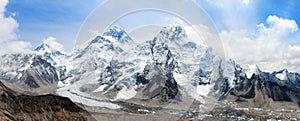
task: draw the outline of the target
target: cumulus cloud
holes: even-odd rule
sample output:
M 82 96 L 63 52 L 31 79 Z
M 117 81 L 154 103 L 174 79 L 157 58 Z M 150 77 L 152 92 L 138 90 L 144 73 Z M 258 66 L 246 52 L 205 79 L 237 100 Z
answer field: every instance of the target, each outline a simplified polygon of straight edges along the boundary
M 300 45 L 290 45 L 286 43 L 285 37 L 294 32 L 298 31 L 298 27 L 295 21 L 278 17 L 274 15 L 268 17 L 266 21 L 267 24 L 259 24 L 257 28 L 258 32 L 255 32 L 247 30 L 234 30 L 222 31 L 219 36 L 222 38 L 226 54 L 228 58 L 231 58 L 242 64 L 256 64 L 264 70 L 272 72 L 273 71 L 286 68 L 293 71 L 300 71 L 299 67 L 300 59 Z
M 31 50 L 32 46 L 30 43 L 23 41 L 10 41 L 6 42 L 0 42 L 0 55 L 14 53 L 18 53 L 20 52 L 25 53 L 29 53 L 31 52 L 30 48 Z
M 8 0 L 1 0 L 0 3 L 0 42 L 0 54 L 8 53 L 21 52 L 27 52 L 30 47 L 31 49 L 31 44 L 27 42 L 21 41 L 16 41 L 17 39 L 16 33 L 15 32 L 19 25 L 17 21 L 11 16 L 5 16 L 4 13 L 6 10 L 5 8 L 8 3 Z
M 11 40 L 16 38 L 16 34 L 13 32 L 18 28 L 18 24 L 15 19 L 10 16 L 9 17 L 5 17 L 4 15 L 5 9 L 6 4 L 7 6 L 8 0 L 1 0 L 0 3 L 0 29 L 1 27 L 0 32 L 0 40 L 1 42 Z
M 270 27 L 268 27 L 263 24 L 262 23 L 258 25 L 259 28 L 262 33 L 267 34 L 279 34 L 280 36 L 285 35 L 289 33 L 296 32 L 298 30 L 298 26 L 294 20 L 285 19 L 278 17 L 274 15 L 273 16 L 269 16 L 266 21 L 269 26 Z
M 43 42 L 45 44 L 49 45 L 50 47 L 62 52 L 64 52 L 64 48 L 63 50 L 64 46 L 63 45 L 57 42 L 55 37 L 50 36 L 50 37 L 44 39 Z
M 296 71 L 300 72 L 300 58 L 298 53 L 300 53 L 300 45 L 291 45 L 288 43 L 297 40 L 300 38 L 300 34 L 298 31 L 298 26 L 295 20 L 286 19 L 279 16 L 273 15 L 268 16 L 265 22 L 261 23 L 257 17 L 258 10 L 257 5 L 258 1 L 250 0 L 226 0 L 222 1 L 216 0 L 206 0 L 207 3 L 209 3 L 210 7 L 214 12 L 213 15 L 218 16 L 216 23 L 220 30 L 222 30 L 219 35 L 223 41 L 225 53 L 229 59 L 231 58 L 242 64 L 257 64 L 262 70 L 269 71 L 273 71 L 286 68 L 292 71 Z

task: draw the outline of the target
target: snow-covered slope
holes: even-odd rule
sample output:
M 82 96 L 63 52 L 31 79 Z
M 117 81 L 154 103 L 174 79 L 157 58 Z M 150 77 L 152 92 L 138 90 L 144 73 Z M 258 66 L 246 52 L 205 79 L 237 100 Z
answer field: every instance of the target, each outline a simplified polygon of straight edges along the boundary
M 66 70 L 65 77 L 60 81 L 58 86 L 62 87 L 58 91 L 57 89 L 58 94 L 77 94 L 72 97 L 75 97 L 79 95 L 84 96 L 95 98 L 101 98 L 101 95 L 97 96 L 91 96 L 91 94 L 96 93 L 101 88 L 105 88 L 105 85 L 110 85 L 114 84 L 116 77 L 112 76 L 112 70 L 117 66 L 122 66 L 122 64 L 116 65 L 119 62 L 114 62 L 118 59 L 115 58 L 122 58 L 124 55 L 124 51 L 115 43 L 124 44 L 129 40 L 126 33 L 122 31 L 117 28 L 113 28 L 117 30 L 112 29 L 105 33 L 105 36 L 97 36 L 92 40 L 85 43 L 72 52 L 69 57 L 65 58 L 66 64 L 65 62 Z M 118 75 L 116 71 L 113 74 Z
M 60 80 L 65 76 L 66 70 L 66 60 L 65 60 L 68 56 L 67 54 L 60 51 L 54 47 L 51 46 L 46 43 L 44 43 L 35 48 L 34 52 L 38 55 L 40 55 L 42 59 L 47 61 L 47 62 L 51 63 L 51 65 L 55 67 L 58 74 Z
M 35 57 L 34 56 L 33 54 L 5 54 L 7 55 L 3 55 L 0 59 L 0 66 L 1 66 L 0 70 L 1 75 L 1 79 L 13 81 L 13 80 L 17 80 L 20 79 L 23 74 L 21 73 L 23 72 L 28 68 L 29 68 L 32 62 L 31 60 Z
M 42 44 L 35 49 L 36 52 L 40 55 L 42 55 L 42 59 L 43 59 L 55 66 L 63 64 L 60 62 L 63 61 L 63 60 L 66 55 L 66 54 L 63 53 L 53 48 L 47 44 L 44 43 Z
M 107 31 L 108 32 L 103 33 L 103 37 L 112 41 L 116 44 L 120 43 L 124 44 L 125 43 L 129 43 L 127 42 L 133 41 L 124 30 L 116 26 L 114 26 Z

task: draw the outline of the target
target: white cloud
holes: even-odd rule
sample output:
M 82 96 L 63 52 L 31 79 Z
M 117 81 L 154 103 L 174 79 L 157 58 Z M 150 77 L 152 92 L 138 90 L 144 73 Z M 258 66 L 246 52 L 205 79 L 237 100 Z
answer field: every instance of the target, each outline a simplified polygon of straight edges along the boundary
M 267 71 L 273 71 L 286 68 L 293 71 L 300 71 L 299 67 L 300 59 L 300 46 L 294 45 L 290 45 L 286 43 L 285 36 L 288 36 L 289 34 L 297 31 L 298 27 L 295 21 L 281 18 L 276 16 L 269 16 L 266 21 L 267 25 L 261 24 L 258 25 L 258 32 L 254 32 L 247 30 L 239 30 L 221 31 L 220 35 L 223 41 L 224 46 L 227 57 L 231 58 L 242 64 L 256 64 L 264 70 Z
M 8 0 L 1 0 L 0 3 L 0 54 L 8 53 L 23 52 L 27 52 L 31 46 L 31 44 L 27 42 L 21 41 L 16 41 L 17 39 L 16 33 L 15 32 L 19 25 L 17 21 L 11 16 L 8 16 L 8 17 L 4 15 L 5 10 L 5 6 L 8 4 Z
M 224 47 L 227 57 L 235 60 L 239 63 L 246 64 L 256 64 L 266 71 L 272 71 L 281 69 L 286 68 L 290 70 L 300 72 L 300 53 L 300 45 L 289 45 L 288 43 L 292 41 L 299 40 L 300 34 L 298 31 L 298 26 L 295 20 L 291 20 L 279 17 L 275 15 L 271 15 L 266 19 L 265 23 L 258 24 L 257 13 L 259 12 L 256 5 L 259 1 L 249 0 L 206 0 L 206 2 L 210 4 L 209 8 L 213 11 L 212 15 L 217 16 L 216 20 L 216 24 L 219 28 L 224 30 L 220 34 L 220 36 L 223 41 Z
M 31 52 L 30 48 L 31 50 L 32 46 L 30 43 L 22 41 L 9 41 L 7 42 L 1 42 L 0 45 L 0 55 L 12 53 L 18 53 L 20 52 L 25 53 L 29 53 Z
M 0 3 L 0 13 L 4 13 L 5 9 L 6 4 L 7 6 L 8 0 L 1 0 Z
M 49 45 L 50 47 L 62 52 L 64 52 L 64 48 L 63 50 L 64 46 L 63 45 L 57 42 L 55 37 L 50 36 L 50 37 L 44 39 L 43 42 L 45 44 Z
M 262 33 L 267 34 L 279 34 L 281 36 L 285 35 L 289 33 L 296 32 L 298 30 L 298 26 L 294 20 L 290 20 L 281 18 L 274 15 L 273 16 L 269 16 L 266 21 L 269 26 L 270 27 L 267 27 L 263 24 L 262 23 L 258 25 L 259 28 Z
M 15 19 L 9 16 L 10 17 L 6 17 L 4 16 L 5 8 L 6 4 L 7 6 L 8 0 L 1 0 L 0 3 L 0 29 L 1 27 L 0 32 L 0 42 L 7 41 L 11 40 L 16 38 L 16 34 L 13 32 L 18 28 L 18 24 L 15 20 Z

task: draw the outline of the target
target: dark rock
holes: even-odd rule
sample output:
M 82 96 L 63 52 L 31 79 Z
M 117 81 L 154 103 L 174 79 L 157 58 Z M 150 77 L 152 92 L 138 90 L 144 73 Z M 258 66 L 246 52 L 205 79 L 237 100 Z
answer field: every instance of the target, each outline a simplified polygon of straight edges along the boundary
M 58 120 L 62 121 L 67 120 L 76 120 L 81 121 L 90 120 L 94 120 L 89 113 L 81 108 L 75 104 L 69 99 L 65 97 L 62 97 L 51 94 L 36 96 L 31 96 L 17 93 L 12 90 L 8 88 L 0 82 L 0 92 L 1 90 L 0 97 L 0 120 L 25 120 L 23 119 L 30 120 Z
M 149 80 L 149 82 L 143 90 L 143 94 L 146 99 L 158 98 L 163 102 L 165 102 L 171 99 L 174 99 L 177 94 L 178 96 L 179 92 L 179 91 L 177 83 L 174 78 L 172 74 L 164 70 L 158 65 L 152 65 L 148 74 L 146 75 L 144 75 L 146 80 Z
M 229 95 L 237 97 L 238 99 L 242 98 L 243 99 L 251 100 L 255 103 L 253 104 L 261 105 L 263 106 L 269 104 L 271 100 L 274 101 L 292 101 L 296 103 L 300 106 L 299 104 L 300 100 L 300 96 L 297 94 L 300 94 L 300 89 L 295 86 L 288 83 L 283 83 L 278 79 L 272 75 L 268 73 L 261 73 L 259 74 L 253 74 L 251 78 L 249 79 L 244 76 L 241 76 L 241 75 L 237 78 L 239 83 L 235 85 L 233 89 L 230 91 Z

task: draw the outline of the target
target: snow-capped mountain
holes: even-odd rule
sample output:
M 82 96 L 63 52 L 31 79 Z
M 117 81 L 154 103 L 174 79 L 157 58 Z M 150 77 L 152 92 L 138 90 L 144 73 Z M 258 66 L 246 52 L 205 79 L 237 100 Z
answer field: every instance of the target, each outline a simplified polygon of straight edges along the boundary
M 35 51 L 40 55 L 42 55 L 42 59 L 43 59 L 55 66 L 60 65 L 62 60 L 63 60 L 66 55 L 66 54 L 63 53 L 58 50 L 55 49 L 50 46 L 50 45 L 44 43 L 39 46 L 35 48 Z
M 282 82 L 288 83 L 297 87 L 300 88 L 300 80 L 299 82 L 300 78 L 300 74 L 298 73 L 289 72 L 287 69 L 284 69 L 276 72 L 274 72 L 271 74 L 277 78 Z
M 235 85 L 230 92 L 229 97 L 234 97 L 233 99 L 241 101 L 247 101 L 256 105 L 262 106 L 266 106 L 268 105 L 273 101 L 292 101 L 299 105 L 300 103 L 300 96 L 298 95 L 300 92 L 299 84 L 299 80 L 295 78 L 297 74 L 293 73 L 295 74 L 286 75 L 288 70 L 283 70 L 278 72 L 270 73 L 260 71 L 258 67 L 256 67 L 255 71 L 250 75 L 252 76 L 248 76 L 249 72 L 237 71 L 235 71 L 235 78 L 237 78 L 233 81 L 236 83 Z M 294 79 L 289 79 L 287 78 L 293 78 Z
M 110 103 L 106 104 L 100 103 L 94 100 L 116 101 L 149 100 L 154 100 L 160 102 L 179 102 L 183 100 L 183 97 L 191 97 L 204 104 L 206 98 L 210 96 L 217 99 L 233 99 L 260 102 L 264 102 L 269 100 L 278 101 L 292 101 L 299 103 L 300 97 L 298 96 L 300 85 L 300 75 L 297 73 L 292 73 L 286 70 L 270 73 L 263 72 L 255 65 L 239 65 L 233 60 L 224 60 L 212 54 L 212 49 L 189 38 L 182 26 L 171 26 L 163 28 L 152 40 L 145 41 L 144 43 L 136 42 L 123 30 L 117 27 L 113 27 L 106 32 L 83 44 L 69 54 L 65 54 L 52 48 L 48 44 L 43 44 L 36 48 L 34 54 L 11 54 L 2 56 L 0 60 L 0 79 L 17 84 L 24 85 L 30 88 L 45 87 L 49 85 L 57 85 L 59 87 L 56 91 L 57 94 L 71 98 L 74 101 L 88 105 L 94 105 L 98 104 L 108 108 L 118 108 L 118 106 Z M 136 45 L 131 43 L 141 43 Z M 126 48 L 129 44 L 131 48 Z M 78 100 L 79 98 L 86 101 Z
M 122 49 L 114 45 L 113 42 L 101 36 L 97 36 L 96 38 L 91 41 L 86 43 L 85 46 L 82 47 L 74 51 L 71 55 L 71 56 L 66 58 L 65 60 L 67 61 L 65 65 L 67 70 L 66 75 L 59 86 L 64 86 L 69 85 L 72 83 L 77 82 L 83 80 L 87 80 L 84 82 L 97 82 L 98 79 L 99 81 L 100 74 L 103 69 L 109 66 L 113 58 L 114 58 L 120 53 L 122 53 Z
M 52 47 L 46 43 L 44 43 L 35 48 L 34 53 L 35 53 L 41 57 L 41 58 L 49 63 L 56 68 L 56 70 L 60 79 L 59 80 L 65 76 L 66 70 L 65 60 L 68 56 L 68 55 L 60 51 L 54 47 Z
M 3 81 L 14 89 L 18 91 L 30 91 L 43 93 L 45 91 L 49 91 L 54 90 L 56 86 L 59 79 L 56 69 L 56 68 L 46 61 L 47 60 L 42 59 L 41 55 L 37 55 L 34 53 L 30 54 L 7 54 L 2 56 L 0 60 L 0 67 L 1 65 L 0 72 L 0 77 Z
M 190 87 L 196 88 L 192 83 L 185 80 L 183 76 L 187 77 L 195 75 L 194 73 L 190 74 L 188 72 L 199 72 L 203 75 L 211 73 L 212 62 L 209 62 L 212 60 L 211 49 L 203 45 L 198 45 L 187 37 L 182 27 L 178 26 L 166 27 L 155 37 L 153 39 L 140 44 L 128 51 L 122 50 L 122 44 L 128 44 L 123 41 L 115 41 L 120 38 L 113 39 L 116 35 L 116 31 L 123 31 L 118 28 L 113 28 L 103 34 L 103 36 L 98 36 L 83 47 L 74 52 L 71 59 L 73 64 L 71 69 L 67 75 L 72 75 L 67 78 L 69 79 L 62 80 L 62 88 L 58 89 L 58 93 L 63 95 L 66 91 L 77 95 L 81 95 L 96 98 L 107 98 L 111 100 L 127 100 L 132 98 L 147 99 L 169 100 L 174 98 L 179 94 L 180 90 L 188 91 Z M 208 76 L 200 78 L 206 81 L 208 80 Z M 122 32 L 121 36 L 129 36 L 123 32 Z M 185 89 L 179 89 L 179 86 L 184 86 Z M 196 89 L 191 91 L 196 92 L 192 94 L 197 93 Z M 148 90 L 155 90 L 154 92 Z M 165 94 L 161 95 L 163 91 Z
M 63 74 L 64 66 L 62 62 L 67 55 L 63 53 L 50 46 L 47 44 L 43 43 L 30 53 L 24 53 L 6 54 L 1 57 L 0 70 L 1 74 L 0 78 L 8 85 L 12 86 L 12 88 L 21 91 L 26 91 L 38 93 L 42 93 L 52 91 L 56 89 L 58 81 Z
M 127 33 L 122 29 L 116 26 L 113 26 L 113 27 L 108 30 L 108 31 L 103 33 L 103 37 L 111 38 L 113 38 L 109 40 L 115 39 L 113 40 L 115 40 L 115 43 L 123 43 L 121 44 L 127 43 L 131 41 L 132 41 L 131 37 L 129 37 Z

